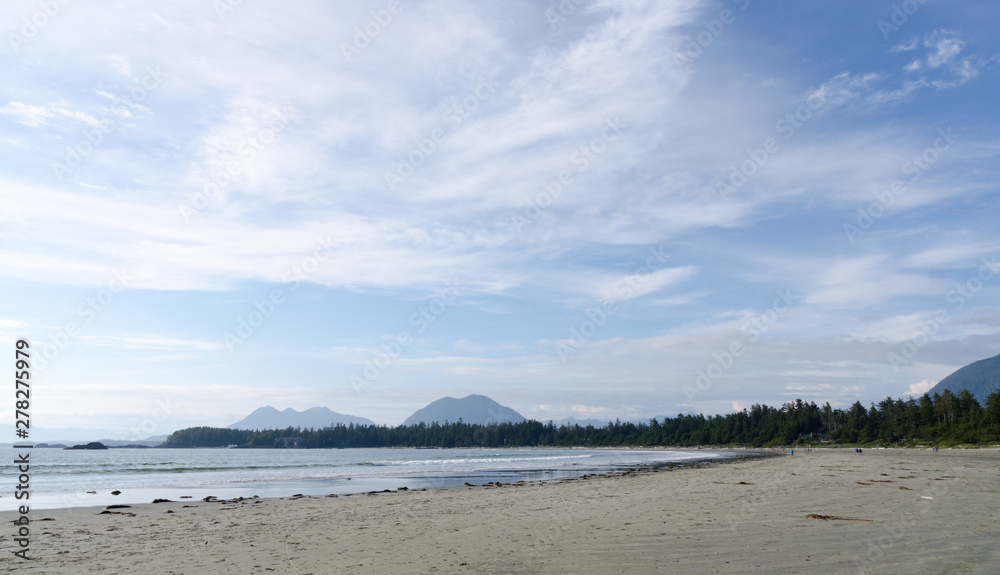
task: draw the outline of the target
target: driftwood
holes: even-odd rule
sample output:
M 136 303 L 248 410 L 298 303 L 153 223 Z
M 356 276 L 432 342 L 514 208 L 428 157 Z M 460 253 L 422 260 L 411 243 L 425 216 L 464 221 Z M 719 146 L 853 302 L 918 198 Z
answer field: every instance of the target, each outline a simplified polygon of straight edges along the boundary
M 852 518 L 846 518 L 837 516 L 833 516 L 816 514 L 807 514 L 806 519 L 827 520 L 857 521 L 873 522 L 873 520 L 866 519 Z

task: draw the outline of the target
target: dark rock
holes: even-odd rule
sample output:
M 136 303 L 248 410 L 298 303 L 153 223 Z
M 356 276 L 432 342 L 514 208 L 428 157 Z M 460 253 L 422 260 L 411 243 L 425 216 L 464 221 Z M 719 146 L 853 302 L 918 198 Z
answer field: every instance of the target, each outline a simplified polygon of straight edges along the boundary
M 157 503 L 172 502 L 174 502 L 168 499 L 164 499 L 156 498 L 158 499 L 154 499 L 152 503 Z
M 103 444 L 99 442 L 92 442 L 85 445 L 81 444 L 70 447 L 64 448 L 66 450 L 106 450 L 109 448 Z
M 111 492 L 111 496 L 112 495 L 116 496 L 121 494 L 121 491 L 119 490 L 115 490 Z

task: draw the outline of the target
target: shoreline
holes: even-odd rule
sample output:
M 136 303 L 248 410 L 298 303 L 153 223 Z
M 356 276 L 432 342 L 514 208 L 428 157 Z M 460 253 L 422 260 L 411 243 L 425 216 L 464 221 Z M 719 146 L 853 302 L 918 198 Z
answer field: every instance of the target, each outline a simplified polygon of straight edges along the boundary
M 102 513 L 93 507 L 33 511 L 31 561 L 0 555 L 0 566 L 11 572 L 77 573 L 82 570 L 147 573 L 387 573 L 535 573 L 681 572 L 924 573 L 953 572 L 988 573 L 1000 560 L 995 541 L 1000 540 L 1000 472 L 1000 450 L 990 449 L 929 451 L 923 449 L 867 450 L 862 455 L 838 448 L 698 462 L 682 462 L 669 468 L 628 470 L 605 474 L 513 484 L 446 487 L 348 495 L 234 500 L 211 504 L 199 500 L 135 505 Z M 11 511 L 0 515 L 10 530 Z
M 280 498 L 299 493 L 309 495 L 349 494 L 394 489 L 402 485 L 412 489 L 486 483 L 549 480 L 657 465 L 670 460 L 689 461 L 747 456 L 745 451 L 651 450 L 576 450 L 567 448 L 538 450 L 517 448 L 455 449 L 455 455 L 439 450 L 434 452 L 394 449 L 392 457 L 379 455 L 384 450 L 364 448 L 364 456 L 328 454 L 347 461 L 332 460 L 312 450 L 291 450 L 280 453 L 268 450 L 235 459 L 223 457 L 232 454 L 227 450 L 214 450 L 220 455 L 208 455 L 184 464 L 185 452 L 176 452 L 162 460 L 176 462 L 157 470 L 163 481 L 142 480 L 142 474 L 109 472 L 99 477 L 90 472 L 90 452 L 55 460 L 40 460 L 41 465 L 73 465 L 64 469 L 86 472 L 83 480 L 70 484 L 73 473 L 59 473 L 52 484 L 45 483 L 46 469 L 39 466 L 31 495 L 34 510 L 98 507 L 116 504 L 138 505 L 160 499 L 184 501 L 199 500 L 207 496 L 225 499 L 240 497 Z M 150 464 L 144 457 L 137 459 L 130 457 L 118 463 L 130 470 L 141 470 Z M 16 509 L 18 502 L 11 498 L 0 499 L 0 512 Z M 97 454 L 102 466 L 117 459 L 105 459 L 103 451 Z M 278 473 L 259 473 L 250 470 L 274 468 Z M 169 473 L 190 467 L 191 473 Z M 574 454 L 585 453 L 584 459 L 576 459 Z M 463 460 L 473 462 L 467 466 L 460 465 Z M 539 452 L 538 461 L 531 460 Z M 207 468 L 211 473 L 200 473 Z

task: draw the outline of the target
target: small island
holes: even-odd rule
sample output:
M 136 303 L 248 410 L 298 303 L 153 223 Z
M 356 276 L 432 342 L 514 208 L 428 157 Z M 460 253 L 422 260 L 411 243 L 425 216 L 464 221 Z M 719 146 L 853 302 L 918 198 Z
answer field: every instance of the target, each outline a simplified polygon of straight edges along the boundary
M 65 447 L 64 450 L 106 450 L 109 448 L 103 444 L 99 442 L 92 442 L 85 445 L 81 444 L 70 447 Z

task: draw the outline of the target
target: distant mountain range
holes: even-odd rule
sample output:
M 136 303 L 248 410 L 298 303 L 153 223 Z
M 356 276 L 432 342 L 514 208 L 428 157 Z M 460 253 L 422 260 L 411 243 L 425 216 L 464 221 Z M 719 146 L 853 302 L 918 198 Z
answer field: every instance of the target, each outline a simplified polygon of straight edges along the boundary
M 339 424 L 374 425 L 373 421 L 365 418 L 337 413 L 325 407 L 313 407 L 300 412 L 290 408 L 280 411 L 270 406 L 265 406 L 257 409 L 245 418 L 226 427 L 233 429 L 261 430 L 268 429 L 284 429 L 289 427 L 312 428 L 318 429 Z
M 404 425 L 413 425 L 420 422 L 431 423 L 457 422 L 461 419 L 464 423 L 485 425 L 504 422 L 522 422 L 526 419 L 516 411 L 482 395 L 470 395 L 460 399 L 446 397 L 433 402 L 418 410 L 405 420 Z M 257 409 L 245 418 L 226 427 L 233 429 L 259 430 L 270 429 L 284 429 L 291 427 L 318 429 L 338 424 L 375 425 L 373 421 L 366 418 L 339 413 L 324 407 L 313 407 L 300 412 L 291 408 L 279 410 L 269 405 Z M 163 435 L 149 437 L 142 440 L 118 439 L 122 435 L 109 430 L 73 428 L 32 428 L 31 443 L 40 443 L 73 445 L 81 442 L 98 441 L 110 447 L 130 445 L 156 446 L 163 442 L 167 436 Z M 614 419 L 579 419 L 570 417 L 553 421 L 555 426 L 569 425 L 603 427 Z M 15 437 L 15 427 L 10 424 L 0 424 L 0 437 Z M 648 418 L 632 422 L 648 422 Z M 9 445 L 1 442 L 0 446 Z
M 99 441 L 109 446 L 130 445 L 157 445 L 166 439 L 167 435 L 152 436 L 141 440 L 135 439 L 123 438 L 123 434 L 104 429 L 66 428 L 42 428 L 31 426 L 29 444 L 45 443 L 58 443 L 70 445 L 83 442 Z M 15 430 L 14 424 L 0 424 L 0 438 L 15 438 Z
M 464 423 L 485 425 L 506 422 L 522 422 L 526 419 L 511 408 L 502 405 L 485 396 L 479 395 L 470 395 L 461 399 L 446 397 L 435 401 L 417 411 L 403 422 L 404 426 L 414 425 L 423 422 L 428 424 L 432 423 L 457 422 L 460 418 Z
M 948 390 L 957 395 L 963 390 L 969 390 L 981 406 L 985 406 L 988 395 L 1000 389 L 1000 354 L 993 357 L 977 361 L 963 367 L 943 379 L 927 393 L 931 395 Z

